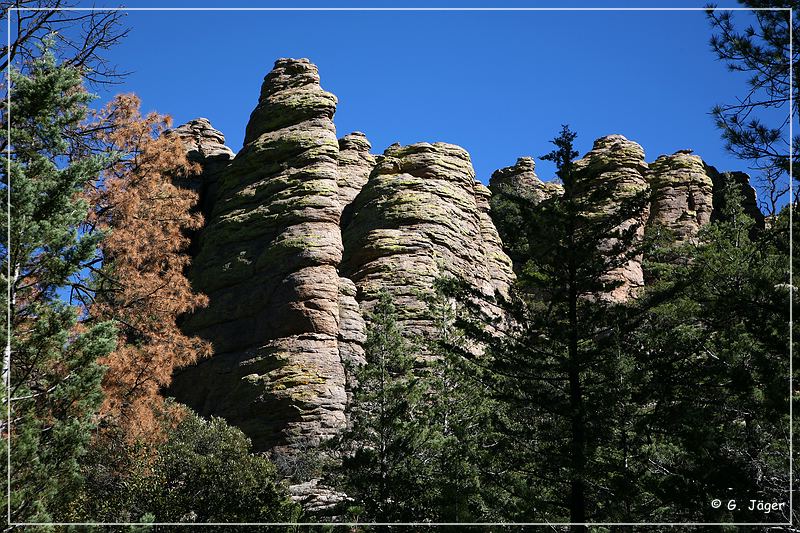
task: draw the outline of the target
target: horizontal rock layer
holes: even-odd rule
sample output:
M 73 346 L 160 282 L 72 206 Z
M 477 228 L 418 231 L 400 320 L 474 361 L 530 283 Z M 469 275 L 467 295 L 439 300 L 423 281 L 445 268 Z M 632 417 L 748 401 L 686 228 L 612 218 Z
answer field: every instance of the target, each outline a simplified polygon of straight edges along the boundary
M 368 181 L 352 204 L 352 219 L 343 230 L 345 253 L 340 272 L 356 283 L 362 308 L 369 311 L 381 291 L 389 292 L 394 298 L 405 331 L 411 336 L 429 334 L 433 326 L 424 297 L 432 293 L 435 280 L 443 276 L 457 277 L 470 283 L 490 301 L 496 290 L 505 295 L 513 278 L 510 261 L 501 249 L 499 237 L 488 217 L 488 190 L 476 181 L 468 153 L 458 146 L 442 143 L 420 143 L 407 146 L 393 145 L 380 157 Z
M 264 80 L 258 105 L 251 115 L 244 146 L 220 179 L 212 215 L 202 233 L 191 276 L 195 287 L 210 297 L 210 306 L 188 318 L 183 329 L 213 341 L 214 357 L 176 376 L 172 393 L 204 415 L 220 415 L 242 428 L 253 440 L 256 449 L 313 444 L 339 431 L 345 425 L 345 373 L 340 354 L 340 320 L 354 304 L 341 296 L 338 268 L 342 252 L 338 179 L 339 147 L 332 120 L 337 98 L 320 87 L 317 68 L 306 60 L 280 59 Z
M 649 188 L 647 178 L 648 166 L 644 159 L 644 151 L 641 146 L 620 135 L 610 135 L 596 140 L 591 151 L 574 163 L 576 182 L 580 184 L 578 194 L 589 212 L 610 213 L 617 225 L 609 230 L 609 237 L 600 243 L 599 251 L 608 258 L 607 273 L 601 276 L 601 281 L 608 286 L 602 290 L 599 296 L 610 301 L 623 301 L 634 295 L 644 284 L 644 276 L 641 263 L 642 255 L 634 252 L 643 238 L 649 210 L 647 194 Z M 630 247 L 621 247 L 620 242 L 630 242 Z M 632 232 L 632 239 L 622 236 Z

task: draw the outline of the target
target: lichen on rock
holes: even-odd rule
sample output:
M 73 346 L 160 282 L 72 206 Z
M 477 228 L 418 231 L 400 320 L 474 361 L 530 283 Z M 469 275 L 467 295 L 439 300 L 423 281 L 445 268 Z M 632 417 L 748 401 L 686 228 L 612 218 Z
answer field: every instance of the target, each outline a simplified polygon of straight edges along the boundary
M 176 375 L 172 393 L 204 415 L 221 415 L 247 432 L 257 450 L 313 444 L 337 433 L 345 425 L 345 373 L 339 349 L 340 298 L 338 266 L 342 254 L 338 169 L 339 146 L 332 120 L 337 98 L 320 87 L 317 68 L 306 59 L 279 59 L 264 81 L 258 104 L 248 124 L 243 148 L 220 178 L 213 210 L 201 237 L 191 274 L 196 289 L 209 295 L 210 305 L 187 319 L 184 329 L 213 341 L 215 356 Z
M 432 294 L 436 279 L 445 276 L 459 278 L 469 283 L 491 301 L 496 291 L 506 295 L 513 278 L 510 261 L 501 248 L 499 236 L 488 218 L 488 190 L 476 181 L 468 153 L 461 147 L 444 143 L 419 143 L 406 146 L 392 145 L 380 156 L 368 181 L 354 201 L 351 221 L 344 229 L 345 252 L 340 272 L 355 282 L 362 308 L 370 310 L 382 290 L 393 296 L 405 332 L 410 336 L 427 335 L 433 327 L 425 296 Z M 487 306 L 487 313 L 497 312 Z
M 666 227 L 673 235 L 678 243 L 693 239 L 701 228 L 711 221 L 713 185 L 701 158 L 686 151 L 679 151 L 674 154 L 659 156 L 650 166 L 649 179 L 653 192 L 653 198 L 649 225 L 655 227 Z

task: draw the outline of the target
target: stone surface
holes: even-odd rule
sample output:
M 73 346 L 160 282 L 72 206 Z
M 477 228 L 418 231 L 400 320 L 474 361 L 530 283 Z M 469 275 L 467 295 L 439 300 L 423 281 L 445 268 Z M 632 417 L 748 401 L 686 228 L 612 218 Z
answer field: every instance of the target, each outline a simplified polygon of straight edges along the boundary
M 355 282 L 361 307 L 369 311 L 381 291 L 387 291 L 394 297 L 405 332 L 412 336 L 430 333 L 432 325 L 424 295 L 432 293 L 434 281 L 441 276 L 448 275 L 466 280 L 490 300 L 496 290 L 506 294 L 513 277 L 510 261 L 499 247 L 499 238 L 488 218 L 488 191 L 476 181 L 469 156 L 461 147 L 445 143 L 420 143 L 407 146 L 391 145 L 379 158 L 369 180 L 354 201 L 351 221 L 343 230 L 345 252 L 340 272 Z
M 345 375 L 339 347 L 340 279 L 337 269 L 343 251 L 339 223 L 341 211 L 338 188 L 338 144 L 332 119 L 337 98 L 321 88 L 316 67 L 307 60 L 279 59 L 264 81 L 258 104 L 247 127 L 244 147 L 220 177 L 212 214 L 200 237 L 200 246 L 190 274 L 195 288 L 209 296 L 210 306 L 188 318 L 183 328 L 212 341 L 215 356 L 176 375 L 171 393 L 204 415 L 219 415 L 243 429 L 252 438 L 256 451 L 280 446 L 289 450 L 297 443 L 313 445 L 338 432 L 345 425 Z
M 338 140 L 339 148 L 339 176 L 338 180 L 340 205 L 345 209 L 355 198 L 367 181 L 376 161 L 376 157 L 370 153 L 371 145 L 364 134 L 360 132 L 353 132 Z
M 312 480 L 297 484 L 289 487 L 291 500 L 302 506 L 305 511 L 315 516 L 328 515 L 343 503 L 350 501 L 346 494 L 332 489 L 322 484 L 320 479 L 312 479 Z
M 349 403 L 354 384 L 353 370 L 366 362 L 364 347 L 366 340 L 366 324 L 360 307 L 356 299 L 357 289 L 354 283 L 349 278 L 339 278 L 339 318 L 338 341 L 339 356 L 345 368 L 346 388 Z
M 661 155 L 650 166 L 649 180 L 653 191 L 653 197 L 649 225 L 655 227 L 661 226 L 670 229 L 679 243 L 693 239 L 701 227 L 711 221 L 712 207 L 712 181 L 701 158 L 683 150 L 671 155 Z
M 219 178 L 234 157 L 233 151 L 225 145 L 225 136 L 213 127 L 207 118 L 197 118 L 166 132 L 165 135 L 175 135 L 179 137 L 186 149 L 188 161 L 200 164 L 201 172 L 181 180 L 180 185 L 196 191 L 199 196 L 198 205 L 206 220 L 211 216 Z
M 738 187 L 742 200 L 741 205 L 744 212 L 754 220 L 756 229 L 763 229 L 765 225 L 765 218 L 759 207 L 755 188 L 751 185 L 749 175 L 739 171 L 719 173 L 713 166 L 705 165 L 706 171 L 712 181 L 712 198 L 713 208 L 711 216 L 712 221 L 725 220 L 725 189 L 727 184 L 733 184 Z
M 587 203 L 590 210 L 616 212 L 622 207 L 632 203 L 639 204 L 634 198 L 641 197 L 642 201 L 613 231 L 625 231 L 630 229 L 634 230 L 634 243 L 643 239 L 649 208 L 645 196 L 648 190 L 647 174 L 648 166 L 644 158 L 644 151 L 641 146 L 621 135 L 609 135 L 595 140 L 593 147 L 585 156 L 574 163 L 575 180 L 582 185 L 578 193 Z M 623 301 L 634 295 L 644 284 L 644 278 L 641 262 L 641 255 L 627 256 L 629 252 L 623 252 L 619 255 L 614 255 L 621 264 L 611 269 L 603 279 L 612 285 L 611 289 L 598 296 L 611 301 Z M 618 239 L 610 237 L 600 244 L 600 252 L 609 252 L 618 246 Z
M 555 182 L 542 182 L 535 173 L 535 163 L 532 157 L 520 157 L 513 166 L 501 168 L 492 173 L 489 183 L 489 187 L 494 197 L 499 198 L 506 196 L 528 198 L 535 202 L 537 202 L 554 195 L 559 195 L 563 193 L 563 187 Z

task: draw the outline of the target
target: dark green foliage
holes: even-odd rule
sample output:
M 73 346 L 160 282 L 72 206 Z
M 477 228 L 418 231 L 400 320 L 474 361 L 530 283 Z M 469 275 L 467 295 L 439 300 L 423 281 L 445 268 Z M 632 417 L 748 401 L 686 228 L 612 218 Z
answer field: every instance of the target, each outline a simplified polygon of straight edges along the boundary
M 741 211 L 738 191 L 731 187 L 727 192 L 725 220 L 706 227 L 700 234 L 701 245 L 683 247 L 679 254 L 690 259 L 661 270 L 647 298 L 662 300 L 646 316 L 626 349 L 639 354 L 637 381 L 641 411 L 636 431 L 644 440 L 643 451 L 654 469 L 643 481 L 643 490 L 654 496 L 645 511 L 662 519 L 748 522 L 789 520 L 788 512 L 748 512 L 749 499 L 779 502 L 788 502 L 788 391 L 788 325 L 789 319 L 788 256 L 778 243 L 788 243 L 787 213 L 783 213 L 766 233 L 752 233 L 753 221 Z M 696 502 L 709 502 L 715 498 L 739 501 L 737 511 L 716 510 Z
M 404 338 L 395 317 L 396 310 L 389 294 L 382 293 L 370 316 L 371 320 L 365 347 L 367 363 L 357 369 L 350 428 L 342 438 L 343 454 L 344 489 L 357 503 L 349 512 L 360 520 L 391 521 L 403 521 L 428 518 L 430 511 L 419 497 L 426 492 L 430 474 L 430 465 L 426 464 L 423 452 L 429 438 L 423 420 L 425 406 L 423 402 L 424 390 L 419 378 L 414 373 L 416 352 Z
M 10 371 L 10 389 L 5 391 L 4 408 L 10 396 L 11 419 L 3 422 L 3 456 L 9 430 L 11 435 L 11 521 L 52 521 L 62 518 L 63 509 L 80 488 L 82 482 L 78 462 L 86 450 L 102 396 L 100 386 L 103 370 L 95 361 L 115 347 L 116 333 L 108 322 L 87 328 L 78 326 L 79 309 L 68 306 L 58 298 L 58 291 L 64 289 L 94 255 L 98 237 L 81 236 L 79 229 L 89 207 L 76 197 L 105 164 L 104 158 L 85 155 L 73 149 L 69 133 L 77 130 L 86 113 L 86 103 L 93 98 L 83 90 L 78 69 L 56 65 L 52 55 L 46 52 L 29 66 L 29 76 L 11 70 L 14 93 L 11 110 L 11 168 L 2 167 L 3 211 L 7 210 L 6 193 L 10 188 L 11 211 L 10 248 L 3 248 L 2 275 L 10 293 L 11 357 L 4 358 L 3 377 Z M 6 484 L 5 460 L 1 480 Z
M 388 294 L 382 294 L 371 318 L 366 348 L 367 364 L 356 370 L 357 384 L 351 410 L 352 427 L 335 443 L 344 456 L 338 484 L 353 500 L 348 510 L 348 517 L 362 521 L 472 522 L 500 516 L 492 505 L 496 498 L 484 496 L 484 486 L 492 481 L 480 465 L 491 463 L 496 437 L 491 431 L 492 405 L 484 383 L 471 373 L 477 368 L 468 361 L 464 338 L 455 326 L 455 316 L 460 312 L 451 296 L 458 287 L 454 280 L 441 279 L 437 293 L 428 297 L 429 317 L 437 327 L 428 338 L 411 342 L 405 339 L 396 319 L 396 310 Z
M 486 363 L 500 407 L 497 418 L 501 434 L 500 455 L 506 458 L 505 470 L 513 473 L 504 487 L 515 508 L 513 520 L 557 521 L 624 520 L 631 515 L 630 461 L 632 432 L 628 382 L 634 368 L 630 356 L 620 350 L 621 338 L 626 335 L 631 311 L 605 297 L 619 284 L 608 274 L 642 251 L 636 232 L 641 226 L 622 224 L 641 213 L 647 199 L 644 192 L 617 198 L 614 208 L 602 209 L 613 195 L 612 184 L 598 183 L 590 173 L 575 171 L 572 161 L 577 155 L 572 146 L 575 134 L 565 127 L 554 143 L 557 148 L 543 158 L 555 161 L 565 192 L 537 203 L 519 203 L 517 208 L 526 222 L 518 231 L 526 236 L 527 254 L 520 270 L 516 296 L 506 305 L 512 323 L 499 337 L 483 335 L 487 348 Z
M 289 500 L 287 489 L 278 482 L 275 468 L 264 454 L 250 454 L 250 441 L 242 432 L 216 417 L 209 421 L 189 412 L 172 428 L 166 428 L 168 439 L 157 446 L 154 454 L 135 444 L 119 449 L 122 440 L 108 436 L 97 441 L 84 467 L 88 480 L 87 489 L 75 506 L 74 514 L 105 522 L 126 521 L 138 522 L 148 517 L 154 522 L 296 522 L 300 515 L 300 508 Z

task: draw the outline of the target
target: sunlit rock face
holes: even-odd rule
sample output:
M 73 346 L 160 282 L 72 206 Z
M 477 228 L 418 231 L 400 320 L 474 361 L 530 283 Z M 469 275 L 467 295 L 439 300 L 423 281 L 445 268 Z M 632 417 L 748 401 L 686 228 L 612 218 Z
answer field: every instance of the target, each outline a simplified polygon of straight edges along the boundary
M 623 301 L 633 296 L 644 284 L 641 253 L 630 253 L 637 248 L 643 237 L 650 207 L 647 201 L 649 186 L 647 178 L 648 167 L 642 146 L 619 135 L 609 135 L 595 140 L 593 147 L 585 156 L 574 163 L 574 170 L 579 187 L 577 193 L 586 204 L 588 210 L 600 213 L 612 213 L 620 218 L 618 225 L 609 231 L 609 238 L 601 240 L 598 252 L 610 255 L 610 269 L 601 279 L 609 288 L 600 292 L 599 297 L 611 301 Z M 631 232 L 630 238 L 619 239 Z M 626 248 L 621 249 L 621 243 L 625 243 Z M 620 215 L 621 210 L 625 210 L 624 214 Z
M 219 179 L 212 212 L 201 235 L 191 274 L 194 287 L 210 297 L 210 306 L 187 319 L 184 330 L 213 341 L 214 356 L 177 375 L 171 392 L 202 414 L 222 416 L 248 433 L 257 449 L 312 445 L 338 432 L 345 425 L 346 383 L 340 343 L 354 344 L 362 338 L 350 316 L 356 303 L 347 280 L 341 281 L 337 269 L 343 252 L 339 224 L 342 207 L 339 196 L 339 145 L 332 119 L 336 108 L 336 97 L 321 88 L 317 68 L 307 60 L 279 59 L 264 81 L 259 100 L 247 126 L 244 146 Z M 347 334 L 339 337 L 343 316 L 348 325 Z M 355 347 L 343 350 L 352 358 Z
M 490 191 L 476 180 L 468 153 L 460 147 L 442 143 L 393 146 L 377 159 L 365 134 L 356 131 L 337 140 L 333 119 L 338 100 L 321 87 L 317 68 L 307 60 L 280 59 L 264 81 L 258 103 L 247 126 L 243 149 L 233 158 L 226 156 L 222 136 L 205 122 L 194 121 L 177 129 L 191 157 L 220 157 L 225 167 L 214 169 L 215 187 L 203 189 L 202 202 L 210 207 L 195 250 L 190 276 L 196 289 L 210 296 L 209 306 L 184 320 L 185 331 L 212 341 L 214 356 L 177 374 L 169 392 L 204 415 L 222 416 L 248 433 L 257 449 L 289 454 L 315 446 L 346 426 L 346 407 L 355 381 L 347 370 L 365 362 L 364 347 L 369 310 L 382 289 L 393 294 L 408 336 L 431 332 L 434 326 L 424 298 L 432 294 L 437 277 L 448 275 L 466 280 L 486 298 L 480 302 L 488 317 L 500 313 L 493 301 L 495 293 L 507 295 L 514 273 L 489 215 Z
M 352 204 L 352 219 L 343 230 L 345 249 L 341 272 L 355 282 L 362 308 L 368 311 L 375 303 L 381 290 L 390 293 L 398 307 L 400 321 L 409 336 L 429 336 L 435 327 L 425 296 L 431 295 L 437 278 L 447 276 L 463 279 L 487 297 L 486 313 L 496 314 L 490 303 L 496 291 L 506 295 L 513 277 L 509 258 L 502 250 L 499 237 L 488 215 L 489 190 L 476 180 L 468 153 L 458 146 L 444 143 L 418 143 L 406 146 L 392 145 L 378 159 L 370 178 Z
M 672 155 L 661 155 L 650 166 L 650 179 L 653 195 L 650 223 L 653 226 L 660 226 L 670 230 L 678 242 L 684 242 L 694 238 L 702 226 L 710 223 L 713 207 L 713 185 L 711 177 L 707 173 L 701 157 L 682 150 Z

